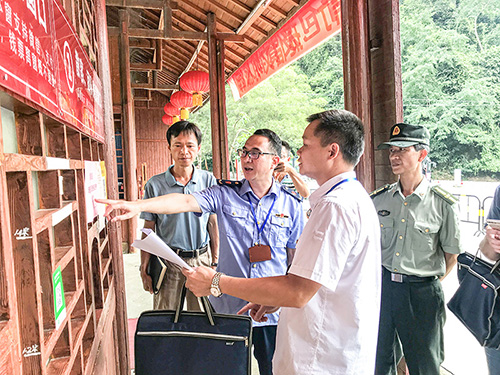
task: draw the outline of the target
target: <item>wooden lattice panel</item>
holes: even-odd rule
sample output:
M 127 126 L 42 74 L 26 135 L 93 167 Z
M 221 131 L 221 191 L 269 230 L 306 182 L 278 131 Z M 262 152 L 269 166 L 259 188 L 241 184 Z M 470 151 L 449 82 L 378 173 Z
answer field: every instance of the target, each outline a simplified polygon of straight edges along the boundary
M 87 224 L 85 200 L 85 161 L 99 161 L 103 159 L 103 145 L 91 138 L 22 103 L 3 95 L 1 116 L 2 128 L 12 130 L 6 134 L 0 133 L 0 204 L 1 223 L 0 228 L 0 340 L 11 345 L 4 345 L 0 352 L 0 374 L 95 374 L 95 363 L 103 336 L 101 327 L 115 314 L 113 296 L 113 278 L 112 253 L 109 247 L 107 225 L 100 230 L 97 218 Z M 66 307 L 66 316 L 57 328 L 54 308 L 54 294 L 53 275 L 60 267 Z M 18 153 L 3 153 L 6 144 L 10 150 L 17 149 Z

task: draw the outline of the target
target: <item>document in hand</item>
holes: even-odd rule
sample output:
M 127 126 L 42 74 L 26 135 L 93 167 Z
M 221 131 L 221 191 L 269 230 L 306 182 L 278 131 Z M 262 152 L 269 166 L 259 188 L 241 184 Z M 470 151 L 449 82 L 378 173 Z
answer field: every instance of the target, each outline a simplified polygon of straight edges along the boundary
M 162 258 L 181 267 L 181 268 L 192 269 L 185 261 L 181 258 L 167 245 L 158 237 L 154 231 L 148 228 L 145 228 L 141 231 L 147 235 L 147 237 L 143 239 L 137 239 L 133 242 L 133 246 L 157 256 Z

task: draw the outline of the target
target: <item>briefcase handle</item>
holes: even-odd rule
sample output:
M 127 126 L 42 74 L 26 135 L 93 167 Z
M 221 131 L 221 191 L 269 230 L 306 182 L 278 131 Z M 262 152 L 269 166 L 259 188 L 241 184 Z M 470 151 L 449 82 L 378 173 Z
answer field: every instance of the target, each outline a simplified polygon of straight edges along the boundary
M 211 326 L 215 326 L 214 316 L 213 318 L 214 311 L 207 297 L 203 296 L 204 297 L 198 297 L 198 301 L 200 299 L 203 305 L 204 311 Z M 174 323 L 178 323 L 181 313 L 183 309 L 187 289 L 184 282 L 182 288 L 180 298 L 175 313 L 174 319 Z

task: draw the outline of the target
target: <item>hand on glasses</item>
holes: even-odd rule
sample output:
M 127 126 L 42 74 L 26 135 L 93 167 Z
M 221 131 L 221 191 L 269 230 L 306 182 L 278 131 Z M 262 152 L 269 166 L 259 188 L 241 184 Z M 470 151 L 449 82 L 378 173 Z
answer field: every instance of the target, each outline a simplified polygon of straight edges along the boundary
M 277 155 L 274 153 L 263 152 L 256 150 L 252 150 L 238 149 L 237 152 L 239 157 L 242 158 L 246 157 L 248 155 L 250 159 L 257 159 L 261 156 L 259 155 Z

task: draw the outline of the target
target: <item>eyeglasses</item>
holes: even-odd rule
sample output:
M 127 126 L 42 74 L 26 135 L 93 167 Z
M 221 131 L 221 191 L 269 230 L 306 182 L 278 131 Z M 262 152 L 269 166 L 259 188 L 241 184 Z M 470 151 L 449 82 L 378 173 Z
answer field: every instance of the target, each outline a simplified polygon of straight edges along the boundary
M 250 159 L 257 159 L 261 156 L 259 155 L 276 155 L 275 153 L 271 153 L 258 151 L 256 150 L 250 150 L 250 151 L 242 149 L 238 149 L 237 151 L 238 155 L 240 158 L 244 158 L 248 155 Z

